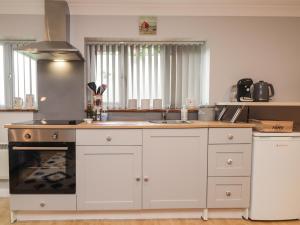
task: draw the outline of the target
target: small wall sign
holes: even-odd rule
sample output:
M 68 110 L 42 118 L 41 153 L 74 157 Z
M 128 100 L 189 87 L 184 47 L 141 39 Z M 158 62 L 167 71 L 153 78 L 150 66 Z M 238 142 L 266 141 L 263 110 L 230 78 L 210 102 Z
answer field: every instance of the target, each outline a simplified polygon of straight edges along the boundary
M 139 34 L 142 35 L 156 35 L 157 33 L 157 17 L 149 16 L 141 16 L 139 19 Z

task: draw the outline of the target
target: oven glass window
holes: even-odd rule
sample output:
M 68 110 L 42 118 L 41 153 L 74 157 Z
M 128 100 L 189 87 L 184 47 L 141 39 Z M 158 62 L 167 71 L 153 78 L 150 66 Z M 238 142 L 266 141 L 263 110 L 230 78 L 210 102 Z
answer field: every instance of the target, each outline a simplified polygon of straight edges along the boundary
M 26 144 L 26 150 L 15 150 L 19 148 L 11 146 L 10 153 L 12 157 L 10 157 L 10 190 L 12 194 L 62 194 L 75 193 L 75 183 L 76 179 L 75 174 L 75 146 L 71 144 L 65 146 L 69 150 L 51 150 L 52 145 L 48 150 L 43 146 L 43 150 L 39 150 L 38 147 L 34 146 L 34 150 L 30 150 Z

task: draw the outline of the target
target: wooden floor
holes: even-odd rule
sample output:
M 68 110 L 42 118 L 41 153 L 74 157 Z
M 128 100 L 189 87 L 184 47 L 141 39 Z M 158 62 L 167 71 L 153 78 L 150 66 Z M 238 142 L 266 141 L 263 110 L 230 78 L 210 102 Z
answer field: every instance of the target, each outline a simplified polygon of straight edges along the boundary
M 31 222 L 32 221 L 24 222 L 17 222 L 16 225 L 300 225 L 300 221 L 295 221 L 273 222 L 256 222 L 241 220 L 213 220 L 211 219 L 207 221 L 197 220 L 187 220 L 181 219 L 179 220 L 136 220 L 114 221 L 97 221 L 93 220 L 89 221 L 56 221 L 50 222 L 52 221 L 42 222 L 37 221 Z M 0 198 L 0 225 L 10 225 L 9 214 L 9 203 L 8 199 Z

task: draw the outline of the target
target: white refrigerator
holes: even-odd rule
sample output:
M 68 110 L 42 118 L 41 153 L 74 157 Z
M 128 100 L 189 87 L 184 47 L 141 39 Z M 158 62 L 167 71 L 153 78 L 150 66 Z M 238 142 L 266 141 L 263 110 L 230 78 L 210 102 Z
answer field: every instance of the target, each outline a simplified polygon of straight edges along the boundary
M 253 155 L 251 191 L 251 202 L 249 214 L 250 219 L 255 220 L 288 220 L 300 218 L 300 133 L 264 133 L 254 132 L 253 137 Z

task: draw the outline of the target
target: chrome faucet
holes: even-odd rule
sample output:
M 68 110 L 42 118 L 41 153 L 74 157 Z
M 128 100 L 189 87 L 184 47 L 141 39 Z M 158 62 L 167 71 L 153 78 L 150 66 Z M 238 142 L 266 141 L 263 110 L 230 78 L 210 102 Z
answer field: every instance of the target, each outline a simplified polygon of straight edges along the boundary
M 162 118 L 163 120 L 167 120 L 167 118 L 170 108 L 170 106 L 165 107 L 167 108 L 162 112 Z

